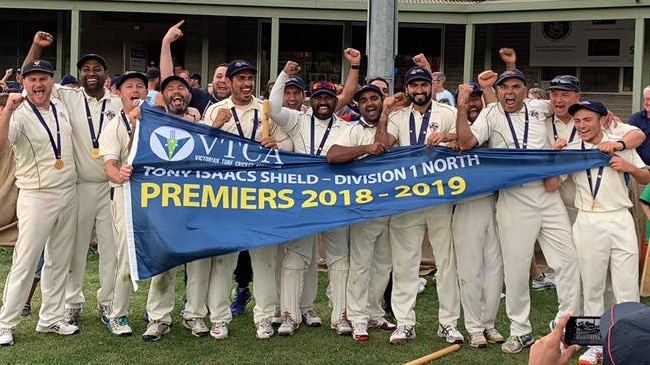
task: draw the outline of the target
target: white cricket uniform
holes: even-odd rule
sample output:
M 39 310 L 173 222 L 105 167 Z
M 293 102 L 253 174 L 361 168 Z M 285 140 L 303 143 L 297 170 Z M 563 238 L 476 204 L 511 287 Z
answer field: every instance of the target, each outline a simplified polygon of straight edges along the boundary
M 639 302 L 638 269 L 638 242 L 632 216 L 629 210 L 632 206 L 628 193 L 628 176 L 606 165 L 602 170 L 602 179 L 598 178 L 600 168 L 590 168 L 591 180 L 586 170 L 575 172 L 570 175 L 576 187 L 575 205 L 578 209 L 577 219 L 573 226 L 573 235 L 578 255 L 578 261 L 582 278 L 584 297 L 584 315 L 600 316 L 605 310 L 603 297 L 606 285 L 606 278 L 609 268 L 616 302 Z M 634 150 L 623 150 L 615 154 L 638 168 L 645 168 L 645 164 Z M 603 134 L 602 142 L 620 140 L 620 137 Z M 582 141 L 567 145 L 567 149 L 583 149 Z M 597 149 L 597 146 L 584 142 L 584 149 Z
M 270 114 L 276 122 L 290 137 L 293 143 L 294 152 L 325 156 L 330 147 L 340 134 L 347 130 L 347 123 L 335 115 L 329 120 L 321 120 L 313 116 L 311 109 L 306 112 L 301 112 L 287 108 L 281 107 L 283 91 L 288 78 L 287 73 L 281 72 L 278 77 L 270 95 Z M 293 321 L 297 323 L 301 323 L 300 305 L 304 284 L 304 272 L 310 263 L 314 260 L 315 250 L 315 235 L 300 238 L 287 243 L 285 257 L 282 264 L 280 305 L 282 313 L 289 312 Z M 332 305 L 331 326 L 335 327 L 343 319 L 346 308 L 346 296 L 349 267 L 349 227 L 347 226 L 321 233 L 325 247 L 329 276 L 328 292 Z
M 253 295 L 255 299 L 255 306 L 253 310 L 255 324 L 264 319 L 270 319 L 275 316 L 277 297 L 276 268 L 277 264 L 277 246 L 273 245 L 249 250 L 253 272 Z M 262 101 L 255 97 L 247 106 L 239 106 L 234 104 L 230 97 L 208 107 L 204 116 L 203 123 L 210 126 L 220 109 L 229 109 L 233 115 L 230 120 L 223 125 L 220 129 L 245 138 L 260 141 L 262 137 Z M 237 262 L 237 253 L 218 257 L 213 263 L 221 263 L 226 266 L 221 270 L 215 269 L 201 273 L 201 278 L 217 271 L 218 277 L 211 276 L 210 281 L 220 281 L 217 285 L 210 284 L 210 288 L 215 288 L 219 293 L 209 293 L 207 297 L 216 296 L 219 303 L 224 304 L 223 297 L 227 300 L 234 270 Z M 270 136 L 274 138 L 281 150 L 291 150 L 291 142 L 287 135 L 271 120 L 269 120 L 269 128 Z M 189 276 L 188 278 L 187 293 L 191 291 Z M 225 308 L 219 308 L 218 313 L 225 313 Z M 205 264 L 202 270 L 207 270 L 209 265 Z M 235 115 L 240 122 L 236 123 Z M 190 271 L 200 271 L 194 268 Z
M 495 322 L 500 302 L 500 296 L 503 283 L 503 262 L 495 222 L 496 193 L 489 193 L 465 199 L 455 204 L 452 219 L 452 239 L 456 256 L 457 267 L 461 303 L 463 308 L 465 329 L 470 333 L 482 332 L 495 327 Z
M 38 325 L 49 326 L 63 319 L 65 298 L 66 277 L 69 270 L 75 232 L 77 209 L 76 181 L 77 175 L 73 151 L 72 128 L 67 110 L 64 104 L 53 98 L 49 109 L 38 109 L 57 144 L 57 119 L 59 128 L 61 158 L 63 165 L 61 169 L 55 168 L 55 156 L 52 144 L 47 132 L 28 103 L 24 101 L 12 114 L 9 127 L 9 141 L 14 149 L 16 165 L 16 186 L 20 189 L 17 202 L 17 211 L 19 234 L 14 250 L 11 268 L 7 277 L 3 299 L 3 306 L 0 312 L 0 328 L 15 328 L 20 321 L 20 314 L 28 296 L 41 254 L 45 251 L 45 259 L 41 280 L 42 297 Z
M 393 285 L 391 301 L 393 312 L 398 325 L 415 325 L 416 321 L 414 308 L 416 299 L 421 255 L 421 248 L 424 234 L 428 229 L 428 236 L 436 262 L 437 272 L 436 284 L 439 301 L 439 324 L 456 326 L 460 313 L 460 302 L 455 255 L 451 239 L 451 221 L 453 205 L 443 204 L 414 211 L 391 216 L 389 224 L 389 237 L 392 257 L 393 275 Z M 428 136 L 431 132 L 448 133 L 455 133 L 456 109 L 448 105 L 432 101 L 430 105 L 430 115 L 426 133 L 422 129 L 422 122 L 426 115 L 415 110 L 412 105 L 390 115 L 388 125 L 388 133 L 395 137 L 398 146 L 407 146 L 424 143 L 426 139 L 420 142 L 416 137 L 424 134 Z M 411 133 L 410 122 L 411 114 L 414 118 L 416 128 Z M 416 143 L 412 143 L 411 138 L 415 138 Z
M 388 282 L 392 264 L 391 260 L 390 247 L 388 236 L 388 226 L 389 216 L 350 226 L 350 258 L 347 294 L 347 317 L 353 324 L 360 323 L 367 324 L 369 319 L 375 320 L 384 316 L 384 310 L 382 306 L 383 295 Z M 359 122 L 349 127 L 347 131 L 340 134 L 333 144 L 348 147 L 355 147 L 374 143 L 376 130 L 375 126 Z
M 506 311 L 511 322 L 510 331 L 511 335 L 519 336 L 530 333 L 532 329 L 529 319 L 530 307 L 530 299 L 528 277 L 535 241 L 538 240 L 550 267 L 554 269 L 556 276 L 556 284 L 560 313 L 568 311 L 576 314 L 581 313 L 579 271 L 575 264 L 577 260 L 575 247 L 572 241 L 569 219 L 559 192 L 546 193 L 543 181 L 539 180 L 499 191 L 496 212 L 497 225 L 504 265 L 504 274 L 506 289 Z M 485 107 L 470 128 L 480 145 L 487 140 L 490 147 L 501 148 L 525 148 L 549 148 L 545 119 L 552 113 L 547 102 L 527 99 L 519 112 L 510 114 L 515 135 L 511 131 L 505 112 L 499 103 L 494 103 Z M 528 139 L 524 140 L 526 120 L 528 123 Z
M 110 186 L 114 189 L 111 201 L 112 216 L 116 249 L 115 255 L 117 260 L 115 273 L 112 278 L 113 295 L 111 299 L 112 311 L 108 318 L 117 318 L 128 315 L 132 286 L 130 271 L 130 266 L 124 210 L 125 205 L 123 185 L 110 182 Z M 116 160 L 119 166 L 126 163 L 129 153 L 128 146 L 130 138 L 126 119 L 118 112 L 118 116 L 109 121 L 100 137 L 100 149 L 99 154 L 103 161 Z
M 103 162 L 98 155 L 93 157 L 93 135 L 96 140 L 95 147 L 104 129 L 111 120 L 117 119 L 122 108 L 121 99 L 112 95 L 108 89 L 104 89 L 104 96 L 98 100 L 88 95 L 82 88 L 74 89 L 56 85 L 52 96 L 60 98 L 69 110 L 73 133 L 74 155 L 78 173 L 77 189 L 78 199 L 78 213 L 75 243 L 66 290 L 66 307 L 81 308 L 84 302 L 83 285 L 85 275 L 87 256 L 93 228 L 96 232 L 99 257 L 99 279 L 100 287 L 97 292 L 97 304 L 110 305 L 113 295 L 113 281 L 117 265 L 116 248 L 112 224 L 108 181 L 103 168 Z M 90 123 L 92 123 L 93 133 L 91 133 Z M 87 114 L 86 105 L 91 113 Z
M 546 122 L 547 126 L 547 133 L 550 146 L 552 146 L 558 138 L 564 139 L 568 144 L 581 139 L 575 127 L 573 117 L 567 124 L 558 118 L 553 114 L 547 118 Z M 575 222 L 577 211 L 574 204 L 575 194 L 575 184 L 569 179 L 562 183 L 559 189 L 560 195 L 567 210 L 571 225 Z

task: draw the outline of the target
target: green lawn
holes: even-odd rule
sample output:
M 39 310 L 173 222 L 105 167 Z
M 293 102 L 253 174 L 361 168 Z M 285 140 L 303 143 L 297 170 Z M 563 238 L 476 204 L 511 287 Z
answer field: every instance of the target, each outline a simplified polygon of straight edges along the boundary
M 133 295 L 131 322 L 134 333 L 134 337 L 118 338 L 110 335 L 99 320 L 96 305 L 95 292 L 98 286 L 97 273 L 97 254 L 91 251 L 85 292 L 87 298 L 86 309 L 80 322 L 81 334 L 69 337 L 35 333 L 40 291 L 34 296 L 34 314 L 23 320 L 14 333 L 16 344 L 12 347 L 0 348 L 0 364 L 98 364 L 107 365 L 130 364 L 384 364 L 401 364 L 446 347 L 448 343 L 436 336 L 437 314 L 437 297 L 434 286 L 430 279 L 426 290 L 418 298 L 416 312 L 418 316 L 417 338 L 406 345 L 398 346 L 388 344 L 389 333 L 372 331 L 370 343 L 358 344 L 349 337 L 338 336 L 326 325 L 319 328 L 301 327 L 293 337 L 285 338 L 276 336 L 269 340 L 256 340 L 250 305 L 244 317 L 235 317 L 231 325 L 229 339 L 219 341 L 210 337 L 195 338 L 180 325 L 180 317 L 177 309 L 173 314 L 174 326 L 170 334 L 155 343 L 144 343 L 140 337 L 147 325 L 141 319 L 144 311 L 148 286 L 148 281 L 141 282 L 139 291 Z M 441 364 L 527 364 L 528 351 L 515 355 L 502 354 L 497 345 L 491 345 L 486 349 L 475 349 L 465 345 L 458 351 L 432 363 Z M 547 322 L 554 316 L 556 309 L 556 296 L 554 291 L 532 292 L 533 306 L 531 317 L 536 337 L 548 333 Z M 329 318 L 325 294 L 326 274 L 320 273 L 320 291 L 317 301 L 316 308 L 326 322 Z M 11 261 L 11 250 L 2 249 L 0 253 L 0 280 L 2 289 Z M 507 336 L 508 323 L 503 311 L 503 302 L 496 327 Z M 181 304 L 182 290 L 177 290 L 177 307 Z M 182 272 L 178 276 L 178 288 L 182 287 Z

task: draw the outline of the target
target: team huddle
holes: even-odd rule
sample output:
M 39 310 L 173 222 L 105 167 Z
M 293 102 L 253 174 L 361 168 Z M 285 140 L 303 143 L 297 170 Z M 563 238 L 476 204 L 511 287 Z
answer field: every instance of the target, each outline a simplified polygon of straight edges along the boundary
M 458 326 L 462 307 L 469 346 L 483 348 L 497 342 L 505 353 L 517 353 L 534 342 L 530 320 L 529 270 L 537 241 L 554 273 L 558 301 L 557 316 L 550 319 L 552 328 L 564 312 L 600 317 L 610 304 L 639 300 L 637 239 L 627 190 L 630 177 L 644 185 L 650 181 L 650 173 L 635 149 L 646 139 L 642 130 L 616 120 L 600 101 L 580 100 L 580 81 L 570 74 L 555 77 L 548 88 L 550 100 L 529 99 L 526 75 L 514 67 L 516 57 L 510 49 L 501 54 L 508 70 L 500 74 L 485 70 L 473 83 L 459 85 L 457 96 L 439 90 L 445 75 L 433 72 L 423 55 L 414 56 L 415 65 L 404 74 L 404 91 L 390 96 L 388 83 L 379 77 L 358 88 L 361 53 L 354 49 L 343 50 L 350 69 L 343 89 L 324 79 L 308 87 L 300 77 L 300 64 L 289 60 L 268 93 L 268 127 L 262 127 L 263 101 L 254 95 L 257 68 L 244 59 L 217 66 L 210 93 L 190 85 L 187 73 L 174 75 L 170 44 L 182 37 L 181 23 L 172 26 L 162 40 L 160 71 L 143 73 L 129 70 L 113 81 L 113 92 L 104 86 L 109 65 L 101 55 L 88 54 L 78 59 L 79 89 L 55 84 L 52 64 L 40 59 L 41 50 L 52 45 L 53 35 L 38 31 L 21 71 L 23 92 L 8 94 L 0 118 L 0 151 L 11 145 L 14 155 L 19 233 L 0 311 L 0 345 L 14 345 L 13 329 L 18 325 L 41 255 L 45 256 L 41 281 L 42 299 L 36 331 L 68 335 L 79 333 L 78 320 L 85 302 L 83 288 L 86 259 L 93 229 L 97 237 L 100 288 L 97 293 L 99 317 L 113 336 L 132 336 L 129 320 L 131 286 L 123 185 L 133 172 L 127 160 L 142 103 L 150 103 L 190 123 L 203 123 L 275 149 L 325 157 L 331 164 L 344 163 L 383 153 L 395 146 L 442 146 L 461 151 L 484 147 L 516 149 L 598 149 L 612 156 L 608 166 L 545 179 L 459 201 L 377 219 L 321 233 L 329 277 L 327 292 L 331 307 L 330 326 L 337 333 L 366 343 L 372 328 L 391 332 L 389 343 L 405 343 L 416 337 L 416 300 L 423 240 L 426 234 L 437 263 L 436 286 L 439 301 L 437 334 L 451 344 L 466 341 Z M 254 319 L 257 339 L 292 335 L 301 325 L 318 326 L 322 322 L 312 307 L 317 293 L 317 262 L 316 235 L 278 245 L 249 250 L 253 275 Z M 238 253 L 187 262 L 182 325 L 193 335 L 227 339 L 233 315 L 229 300 Z M 141 339 L 154 342 L 170 332 L 175 301 L 176 269 L 152 277 L 146 305 L 148 326 Z M 494 328 L 504 282 L 506 313 L 511 324 L 507 338 Z M 602 347 L 591 347 L 580 357 L 580 364 L 596 364 L 602 357 Z M 390 306 L 395 323 L 385 313 L 384 293 L 391 278 Z M 157 76 L 161 82 L 157 90 L 149 88 Z M 309 92 L 309 108 L 302 104 Z

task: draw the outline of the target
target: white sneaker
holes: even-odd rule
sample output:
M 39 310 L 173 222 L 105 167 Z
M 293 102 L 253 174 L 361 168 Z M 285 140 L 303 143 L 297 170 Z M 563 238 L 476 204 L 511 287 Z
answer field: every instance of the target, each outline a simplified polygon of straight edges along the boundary
M 271 324 L 271 323 L 270 319 L 264 319 L 260 321 L 259 321 L 255 324 L 256 326 L 256 335 L 258 339 L 267 339 L 271 337 L 272 337 L 275 332 Z
M 192 335 L 196 337 L 203 337 L 209 334 L 210 332 L 203 319 L 196 317 L 198 318 L 183 319 L 182 323 L 183 327 L 191 331 Z
M 132 335 L 132 330 L 129 325 L 128 316 L 119 316 L 121 317 L 109 319 L 109 322 L 107 323 L 107 327 L 110 333 L 114 335 L 124 337 Z
M 290 315 L 289 311 L 285 311 L 283 317 L 283 321 L 279 328 L 278 329 L 278 335 L 283 336 L 289 336 L 293 335 L 295 331 L 298 327 L 298 324 L 294 322 Z
M 541 277 L 533 279 L 532 282 L 532 289 L 535 290 L 544 290 L 555 289 L 555 281 L 553 277 L 549 274 L 542 273 Z
M 163 335 L 168 334 L 171 330 L 171 324 L 166 323 L 158 321 L 150 321 L 147 326 L 146 330 L 141 337 L 142 337 L 143 341 L 147 342 L 156 341 L 160 339 Z
M 346 315 L 344 314 L 341 319 L 340 318 L 338 322 L 331 324 L 331 328 L 335 330 L 336 331 L 338 335 L 348 335 L 352 334 L 353 330 L 353 329 L 348 320 L 347 319 Z
M 397 326 L 384 318 L 385 317 L 379 317 L 375 319 L 370 319 L 368 322 L 368 327 L 371 328 L 375 328 L 386 331 L 392 332 L 396 330 Z
M 416 337 L 415 328 L 414 326 L 401 325 L 391 334 L 389 342 L 392 344 L 403 344 L 410 340 L 414 339 Z
M 437 333 L 438 337 L 444 337 L 448 343 L 457 344 L 461 344 L 465 341 L 463 336 L 454 325 L 444 325 L 440 324 Z
M 355 324 L 353 330 L 352 336 L 355 341 L 360 342 L 368 342 L 369 340 L 369 335 L 367 330 L 368 326 L 367 323 L 360 322 Z
M 62 320 L 48 326 L 38 324 L 36 328 L 36 332 L 45 333 L 54 333 L 62 335 L 71 335 L 79 333 L 80 331 L 78 327 L 65 321 Z
M 11 328 L 0 328 L 0 346 L 12 346 L 14 343 L 13 337 L 12 330 Z
M 418 280 L 418 288 L 417 292 L 418 294 L 423 292 L 425 290 L 427 283 L 427 282 L 426 278 L 422 277 L 421 276 Z
M 321 319 L 316 312 L 312 309 L 311 309 L 302 314 L 302 322 L 311 327 L 317 327 L 321 326 L 322 323 Z
M 100 314 L 100 318 L 103 324 L 108 325 L 109 321 L 109 317 L 112 311 L 112 306 L 109 304 L 98 304 L 97 308 Z
M 579 357 L 578 364 L 581 365 L 596 365 L 603 362 L 603 346 L 589 346 L 588 350 Z
M 228 337 L 229 326 L 228 323 L 221 321 L 222 322 L 218 322 L 214 323 L 210 331 L 210 334 L 213 338 L 218 339 L 224 339 Z

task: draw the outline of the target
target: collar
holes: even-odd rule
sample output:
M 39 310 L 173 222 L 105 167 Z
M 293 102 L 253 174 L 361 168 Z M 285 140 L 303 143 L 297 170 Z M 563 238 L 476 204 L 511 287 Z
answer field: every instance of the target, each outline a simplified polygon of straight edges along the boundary
M 111 98 L 111 94 L 109 89 L 105 88 L 104 89 L 104 93 L 103 97 L 97 100 L 98 102 L 109 99 Z M 95 98 L 87 94 L 87 93 L 83 87 L 79 87 L 82 92 L 85 98 L 89 101 L 95 99 Z
M 252 109 L 262 110 L 262 104 L 261 100 L 260 100 L 255 97 L 252 98 L 250 103 L 246 105 L 236 105 L 232 100 L 232 96 L 231 96 L 226 99 L 228 104 L 228 108 L 234 107 L 237 109 L 241 109 L 245 111 Z
M 366 121 L 365 120 L 362 116 L 359 121 L 359 125 L 360 125 L 365 128 L 375 128 L 376 126 L 376 124 L 373 124 Z
M 575 125 L 574 118 L 571 118 L 568 123 L 566 123 L 560 119 L 554 114 L 553 115 L 553 123 L 556 124 L 562 124 L 567 126 L 574 125 Z

